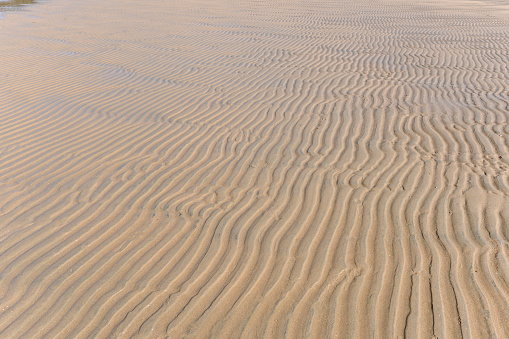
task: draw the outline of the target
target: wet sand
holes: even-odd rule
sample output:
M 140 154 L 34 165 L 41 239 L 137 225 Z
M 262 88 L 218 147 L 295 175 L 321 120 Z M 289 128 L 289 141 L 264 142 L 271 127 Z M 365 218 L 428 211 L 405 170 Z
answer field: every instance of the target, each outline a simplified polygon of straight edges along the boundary
M 442 338 L 506 338 L 509 332 L 509 11 L 502 1 L 325 1 L 218 1 L 44 0 L 12 11 L 0 2 L 0 178 L 0 338 Z

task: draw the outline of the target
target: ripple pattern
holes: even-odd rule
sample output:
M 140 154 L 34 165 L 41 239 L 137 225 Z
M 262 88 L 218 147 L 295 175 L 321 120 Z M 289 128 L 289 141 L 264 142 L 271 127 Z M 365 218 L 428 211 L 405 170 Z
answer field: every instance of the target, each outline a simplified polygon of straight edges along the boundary
M 57 0 L 33 7 L 46 13 L 36 16 L 14 11 L 0 21 L 0 132 L 0 338 L 302 338 L 475 338 L 508 337 L 509 325 L 509 11 L 498 2 L 366 0 L 261 1 L 197 0 L 172 1 L 78 1 L 71 4 Z

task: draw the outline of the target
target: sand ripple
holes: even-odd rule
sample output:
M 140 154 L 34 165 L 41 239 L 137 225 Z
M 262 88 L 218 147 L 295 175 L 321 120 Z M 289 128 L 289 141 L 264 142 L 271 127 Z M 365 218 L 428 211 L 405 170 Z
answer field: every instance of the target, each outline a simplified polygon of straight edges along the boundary
M 325 1 L 95 1 L 68 3 L 57 0 L 39 4 L 32 14 L 13 12 L 0 20 L 0 130 L 0 337 L 191 338 L 283 338 L 506 337 L 509 332 L 509 37 L 509 15 L 498 2 Z

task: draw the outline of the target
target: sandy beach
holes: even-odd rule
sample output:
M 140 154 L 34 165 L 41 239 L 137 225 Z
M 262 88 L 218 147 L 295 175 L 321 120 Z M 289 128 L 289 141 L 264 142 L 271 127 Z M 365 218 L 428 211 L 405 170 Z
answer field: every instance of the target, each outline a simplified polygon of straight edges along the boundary
M 435 0 L 276 0 L 147 0 L 14 0 L 0 3 L 0 338 L 509 338 L 509 6 L 505 1 Z

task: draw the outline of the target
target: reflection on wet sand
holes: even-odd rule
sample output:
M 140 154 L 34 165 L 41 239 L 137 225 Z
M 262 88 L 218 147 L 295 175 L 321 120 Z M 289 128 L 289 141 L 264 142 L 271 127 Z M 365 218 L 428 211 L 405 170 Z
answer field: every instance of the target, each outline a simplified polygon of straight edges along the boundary
M 24 5 L 33 4 L 37 2 L 34 0 L 16 0 L 4 1 L 0 0 L 0 10 L 7 10 L 18 9 L 22 7 L 24 7 Z

